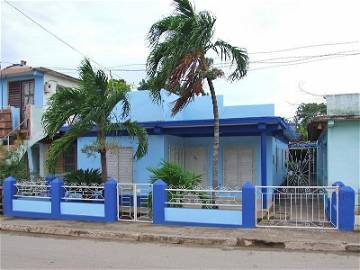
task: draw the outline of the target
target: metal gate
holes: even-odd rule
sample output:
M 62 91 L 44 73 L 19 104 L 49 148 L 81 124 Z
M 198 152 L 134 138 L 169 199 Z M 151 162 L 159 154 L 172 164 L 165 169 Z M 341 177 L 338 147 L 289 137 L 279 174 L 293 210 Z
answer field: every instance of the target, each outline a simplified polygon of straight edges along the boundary
M 255 186 L 256 196 L 256 227 L 263 227 L 306 228 L 338 229 L 338 208 L 339 188 L 336 186 Z
M 117 194 L 118 202 L 118 220 L 125 221 L 150 222 L 152 221 L 152 184 L 130 184 L 118 183 L 118 196 Z

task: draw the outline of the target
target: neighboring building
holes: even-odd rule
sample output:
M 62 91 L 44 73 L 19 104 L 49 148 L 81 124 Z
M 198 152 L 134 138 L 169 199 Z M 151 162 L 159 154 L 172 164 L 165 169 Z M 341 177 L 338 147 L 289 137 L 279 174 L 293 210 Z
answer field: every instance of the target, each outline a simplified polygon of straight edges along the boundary
M 315 118 L 309 125 L 308 129 L 310 140 L 318 140 L 318 151 L 317 160 L 318 166 L 317 172 L 319 181 L 324 185 L 330 185 L 336 181 L 340 181 L 354 189 L 357 194 L 355 197 L 355 223 L 360 227 L 360 133 L 360 93 L 355 94 L 349 94 L 329 95 L 325 96 L 327 103 L 327 115 L 322 117 Z
M 147 129 L 149 143 L 148 152 L 141 160 L 134 160 L 133 156 L 137 141 L 130 138 L 125 134 L 117 133 L 109 134 L 107 138 L 110 143 L 119 146 L 107 155 L 108 175 L 123 183 L 147 183 L 150 175 L 148 167 L 158 167 L 163 159 L 178 163 L 185 168 L 202 175 L 202 184 L 209 187 L 212 182 L 212 168 L 213 118 L 211 100 L 209 96 L 196 97 L 185 109 L 172 118 L 170 110 L 172 103 L 177 97 L 163 92 L 162 96 L 165 101 L 160 105 L 152 103 L 148 91 L 132 91 L 129 96 L 131 107 L 130 119 L 138 122 Z M 217 96 L 220 115 L 219 184 L 227 186 L 240 186 L 246 181 L 266 185 L 279 185 L 284 182 L 286 173 L 285 160 L 289 140 L 294 139 L 296 135 L 293 130 L 282 118 L 274 116 L 274 105 L 262 105 L 224 106 L 222 96 Z M 81 150 L 96 140 L 96 133 L 91 133 L 77 139 L 77 169 L 100 168 L 100 159 L 99 154 L 89 156 Z M 113 111 L 115 115 L 120 113 L 116 105 Z M 67 131 L 65 126 L 63 132 Z
M 0 74 L 1 78 L 0 84 L 1 90 L 0 102 L 1 106 L 0 115 L 0 137 L 3 143 L 7 148 L 11 149 L 19 135 L 23 140 L 23 153 L 27 155 L 28 162 L 30 173 L 43 176 L 46 174 L 43 163 L 46 157 L 46 153 L 47 143 L 39 143 L 45 136 L 41 124 L 41 118 L 47 107 L 50 96 L 63 87 L 76 87 L 79 81 L 75 78 L 44 67 L 33 67 L 27 66 L 24 60 L 19 64 L 10 66 L 2 69 Z M 64 167 L 63 163 L 60 159 L 58 167 Z
M 318 141 L 317 169 L 318 181 L 324 185 L 330 185 L 337 181 L 341 181 L 358 191 L 360 183 L 360 94 L 341 94 L 337 95 L 329 95 L 325 96 L 327 103 L 327 116 L 316 117 L 310 124 L 308 128 L 310 140 Z

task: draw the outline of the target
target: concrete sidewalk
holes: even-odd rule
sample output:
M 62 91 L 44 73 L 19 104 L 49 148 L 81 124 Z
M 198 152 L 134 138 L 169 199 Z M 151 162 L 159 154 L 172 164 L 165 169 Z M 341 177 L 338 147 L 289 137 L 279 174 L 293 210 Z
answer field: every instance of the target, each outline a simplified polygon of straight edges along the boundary
M 263 248 L 267 247 L 272 248 L 278 248 L 290 250 L 304 250 L 334 252 L 360 252 L 360 232 L 345 233 L 331 230 L 304 229 L 276 229 L 272 228 L 238 229 L 208 228 L 198 227 L 164 226 L 159 226 L 147 223 L 120 222 L 112 223 L 102 223 L 70 221 L 38 220 L 0 217 L 0 230 L 11 232 L 25 232 L 52 235 L 99 239 L 103 239 L 121 241 L 136 241 L 198 245 L 226 248 L 249 247 Z

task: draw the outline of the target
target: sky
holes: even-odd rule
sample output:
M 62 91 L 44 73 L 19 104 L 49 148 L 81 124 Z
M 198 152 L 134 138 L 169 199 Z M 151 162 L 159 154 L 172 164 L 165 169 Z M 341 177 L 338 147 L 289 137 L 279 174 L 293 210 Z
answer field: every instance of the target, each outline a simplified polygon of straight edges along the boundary
M 196 11 L 207 10 L 217 17 L 215 39 L 219 38 L 248 51 L 250 59 L 248 75 L 239 81 L 232 83 L 225 79 L 215 80 L 216 93 L 224 96 L 225 105 L 258 104 L 274 103 L 276 115 L 288 118 L 292 116 L 301 102 L 324 102 L 323 95 L 327 94 L 360 92 L 360 55 L 329 57 L 323 56 L 334 53 L 347 54 L 355 54 L 360 52 L 360 17 L 358 13 L 360 9 L 360 0 L 220 0 L 194 0 Z M 149 49 L 146 40 L 146 34 L 153 23 L 171 13 L 173 9 L 172 0 L 132 0 L 72 1 L 68 0 L 56 1 L 9 1 L 26 14 L 75 48 L 101 65 L 94 67 L 111 69 L 114 77 L 123 78 L 136 87 L 139 81 L 147 76 L 144 70 Z M 47 67 L 77 77 L 77 69 L 84 56 L 62 43 L 1 0 L 1 66 L 26 60 L 29 65 Z M 313 62 L 295 65 L 287 62 L 301 56 L 317 56 Z M 312 45 L 323 45 L 298 49 L 294 48 Z M 258 63 L 270 59 L 273 63 Z M 336 43 L 344 44 L 322 46 Z

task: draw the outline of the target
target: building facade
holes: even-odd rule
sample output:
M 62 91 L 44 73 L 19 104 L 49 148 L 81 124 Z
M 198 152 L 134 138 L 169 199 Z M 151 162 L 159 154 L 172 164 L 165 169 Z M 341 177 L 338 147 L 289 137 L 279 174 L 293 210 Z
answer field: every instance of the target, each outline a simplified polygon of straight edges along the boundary
M 211 100 L 209 96 L 196 97 L 186 108 L 174 117 L 171 116 L 171 104 L 178 96 L 162 93 L 163 104 L 156 104 L 152 102 L 148 91 L 132 91 L 129 97 L 131 105 L 130 119 L 139 123 L 147 130 L 149 143 L 148 152 L 144 157 L 138 160 L 132 159 L 138 142 L 123 134 L 112 133 L 108 135 L 107 142 L 118 147 L 109 152 L 107 157 L 108 175 L 122 183 L 148 183 L 150 175 L 148 168 L 159 166 L 162 160 L 174 162 L 189 170 L 202 175 L 202 186 L 212 186 L 212 160 L 213 120 Z M 255 184 L 272 185 L 279 185 L 284 182 L 286 173 L 285 162 L 288 141 L 296 137 L 291 127 L 282 118 L 274 116 L 274 106 L 270 104 L 260 105 L 227 106 L 223 105 L 223 96 L 218 96 L 220 119 L 219 184 L 223 186 L 240 186 L 246 181 L 250 181 Z M 96 140 L 96 133 L 91 133 L 77 139 L 77 169 L 100 169 L 100 156 L 96 154 L 90 156 L 81 150 Z M 121 111 L 118 104 L 113 111 L 115 117 Z
M 29 170 L 32 175 L 46 175 L 46 167 L 43 163 L 46 158 L 48 143 L 42 141 L 46 136 L 43 131 L 41 123 L 41 118 L 47 107 L 51 96 L 57 91 L 60 91 L 62 87 L 76 87 L 78 84 L 78 79 L 69 76 L 44 67 L 33 67 L 27 66 L 25 60 L 20 63 L 2 69 L 0 74 L 1 78 L 0 84 L 1 88 L 0 105 L 1 105 L 0 116 L 0 135 L 1 141 L 6 150 L 10 150 L 19 147 L 23 149 L 23 154 L 26 155 Z M 63 163 L 60 159 L 58 167 L 64 167 Z M 19 146 L 19 137 L 22 143 Z

